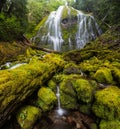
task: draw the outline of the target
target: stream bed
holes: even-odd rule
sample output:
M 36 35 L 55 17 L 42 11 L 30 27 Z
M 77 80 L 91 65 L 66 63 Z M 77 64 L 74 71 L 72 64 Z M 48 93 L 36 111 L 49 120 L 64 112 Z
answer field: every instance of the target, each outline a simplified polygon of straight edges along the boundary
M 80 111 L 68 111 L 64 113 L 66 114 L 60 115 L 58 114 L 57 110 L 52 110 L 51 112 L 43 114 L 41 118 L 41 119 L 38 120 L 34 126 L 35 127 L 31 127 L 31 129 L 97 129 L 97 126 L 95 122 L 95 118 L 92 118 L 92 116 L 89 116 L 79 112 Z M 16 118 L 10 118 L 12 119 L 8 120 L 7 125 L 6 123 L 4 127 L 1 128 L 4 129 L 21 129 L 19 125 L 17 123 L 15 119 Z

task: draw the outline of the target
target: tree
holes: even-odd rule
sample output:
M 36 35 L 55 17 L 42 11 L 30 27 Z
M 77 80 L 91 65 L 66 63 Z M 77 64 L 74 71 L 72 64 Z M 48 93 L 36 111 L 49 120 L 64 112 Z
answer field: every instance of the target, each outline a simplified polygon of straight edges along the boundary
M 119 0 L 98 0 L 100 1 L 92 0 L 76 0 L 76 3 L 75 1 L 74 7 L 80 10 L 82 10 L 88 12 L 92 12 L 99 22 L 104 24 L 103 26 L 107 25 L 108 26 L 114 25 L 115 24 L 119 24 L 120 19 L 119 14 L 120 10 L 119 6 L 120 8 L 120 2 L 117 1 Z
M 26 9 L 27 0 L 7 0 L 3 2 L 3 0 L 1 0 L 0 9 L 1 9 L 0 16 L 0 21 L 1 19 L 0 26 L 0 40 L 5 41 L 10 41 L 16 39 L 21 39 L 21 37 L 25 32 L 27 25 L 27 7 Z

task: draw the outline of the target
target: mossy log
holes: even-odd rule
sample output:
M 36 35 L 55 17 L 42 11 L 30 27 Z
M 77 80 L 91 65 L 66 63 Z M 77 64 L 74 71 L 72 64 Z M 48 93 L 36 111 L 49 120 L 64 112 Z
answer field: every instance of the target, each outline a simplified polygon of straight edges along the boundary
M 11 114 L 12 113 L 13 113 L 20 104 L 35 91 L 44 84 L 47 80 L 51 78 L 54 73 L 62 69 L 64 65 L 65 62 L 63 61 L 59 55 L 52 54 L 48 54 L 43 57 L 45 58 L 40 59 L 37 57 L 32 58 L 30 62 L 27 64 L 25 64 L 14 69 L 2 70 L 0 72 L 0 127 L 2 127 L 2 126 Z

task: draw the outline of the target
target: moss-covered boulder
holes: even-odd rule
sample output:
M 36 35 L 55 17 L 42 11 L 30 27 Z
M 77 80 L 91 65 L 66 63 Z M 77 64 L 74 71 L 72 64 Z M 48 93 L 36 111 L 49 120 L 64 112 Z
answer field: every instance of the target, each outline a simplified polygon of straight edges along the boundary
M 72 78 L 66 77 L 66 79 L 65 77 L 59 85 L 60 89 L 60 96 L 61 106 L 68 109 L 76 109 L 77 107 L 77 98 L 76 93 L 74 89 L 73 84 L 74 78 Z
M 111 87 L 108 87 L 102 90 L 96 92 L 95 95 L 95 101 L 92 108 L 93 111 L 97 117 L 107 120 L 112 120 L 116 119 L 120 120 L 120 89 L 118 87 L 114 86 L 109 86 Z
M 63 73 L 64 71 L 64 74 L 81 74 L 81 71 L 79 67 L 73 63 L 69 63 L 65 65 L 64 69 Z
M 120 84 L 120 68 L 118 68 L 114 67 L 112 70 L 113 77 L 115 81 L 119 84 Z
M 57 84 L 55 80 L 54 79 L 50 79 L 52 80 L 49 80 L 47 84 L 50 89 L 55 92 L 56 92 L 56 88 Z
M 38 98 L 37 102 L 36 102 L 39 107 L 44 111 L 47 111 L 53 108 L 53 107 L 56 103 L 57 99 L 55 94 L 51 89 L 46 87 L 44 87 L 40 88 L 40 90 L 38 92 Z
M 36 120 L 40 118 L 41 116 L 41 110 L 38 108 L 33 106 L 27 105 L 28 106 L 24 106 L 18 110 L 17 115 L 16 114 L 17 121 L 19 124 L 21 128 L 22 129 L 29 129 L 35 124 Z
M 115 120 L 109 121 L 102 120 L 100 123 L 99 127 L 101 128 L 99 129 L 120 129 L 120 121 L 119 120 Z
M 113 79 L 112 75 L 111 70 L 105 67 L 101 67 L 103 68 L 99 68 L 94 75 L 94 77 L 98 82 L 103 83 L 111 83 L 109 84 L 113 83 Z
M 77 96 L 79 100 L 83 102 L 88 103 L 92 101 L 93 93 L 93 88 L 91 84 L 90 84 L 88 80 L 82 79 L 77 79 L 75 83 L 74 82 L 74 87 L 77 93 Z

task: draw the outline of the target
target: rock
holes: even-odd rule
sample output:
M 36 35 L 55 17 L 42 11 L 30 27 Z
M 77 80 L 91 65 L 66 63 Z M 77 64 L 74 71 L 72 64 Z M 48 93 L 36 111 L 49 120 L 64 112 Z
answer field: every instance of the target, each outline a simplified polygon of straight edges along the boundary
M 111 72 L 111 70 L 107 68 L 103 67 L 101 68 L 99 68 L 94 75 L 94 77 L 98 82 L 103 83 L 111 83 L 109 84 L 113 83 L 113 78 Z
M 79 101 L 81 101 L 85 103 L 88 103 L 92 101 L 93 94 L 93 90 L 92 86 L 89 82 L 89 81 L 86 80 L 81 78 L 82 79 L 77 79 L 75 83 L 74 82 L 74 87 L 77 93 L 77 98 L 78 96 Z
M 17 115 L 16 114 L 17 121 L 19 124 L 21 128 L 22 129 L 30 129 L 35 123 L 37 119 L 41 117 L 41 110 L 38 108 L 33 106 L 27 105 L 28 106 L 24 106 L 18 110 Z
M 49 88 L 45 87 L 44 87 L 40 88 L 40 90 L 38 92 L 38 98 L 37 102 L 36 102 L 39 107 L 44 111 L 48 111 L 48 110 L 52 109 L 55 104 L 57 100 L 55 93 Z
M 120 68 L 116 68 L 116 67 L 112 69 L 112 71 L 113 77 L 118 84 L 120 84 Z
M 68 109 L 76 109 L 77 107 L 76 93 L 73 87 L 73 84 L 74 78 L 72 78 L 72 74 L 71 76 L 69 76 L 63 79 L 59 85 L 60 87 L 60 96 L 61 106 Z
M 76 65 L 73 63 L 69 63 L 64 67 L 64 71 L 62 71 L 66 74 L 81 74 L 80 68 Z
M 96 92 L 95 95 L 95 101 L 92 108 L 93 111 L 97 117 L 107 120 L 112 120 L 116 119 L 120 120 L 120 89 L 118 87 L 114 86 L 110 86 L 102 90 Z
M 100 123 L 99 127 L 101 128 L 99 129 L 120 129 L 120 121 L 119 120 L 115 120 L 109 121 L 102 120 Z

